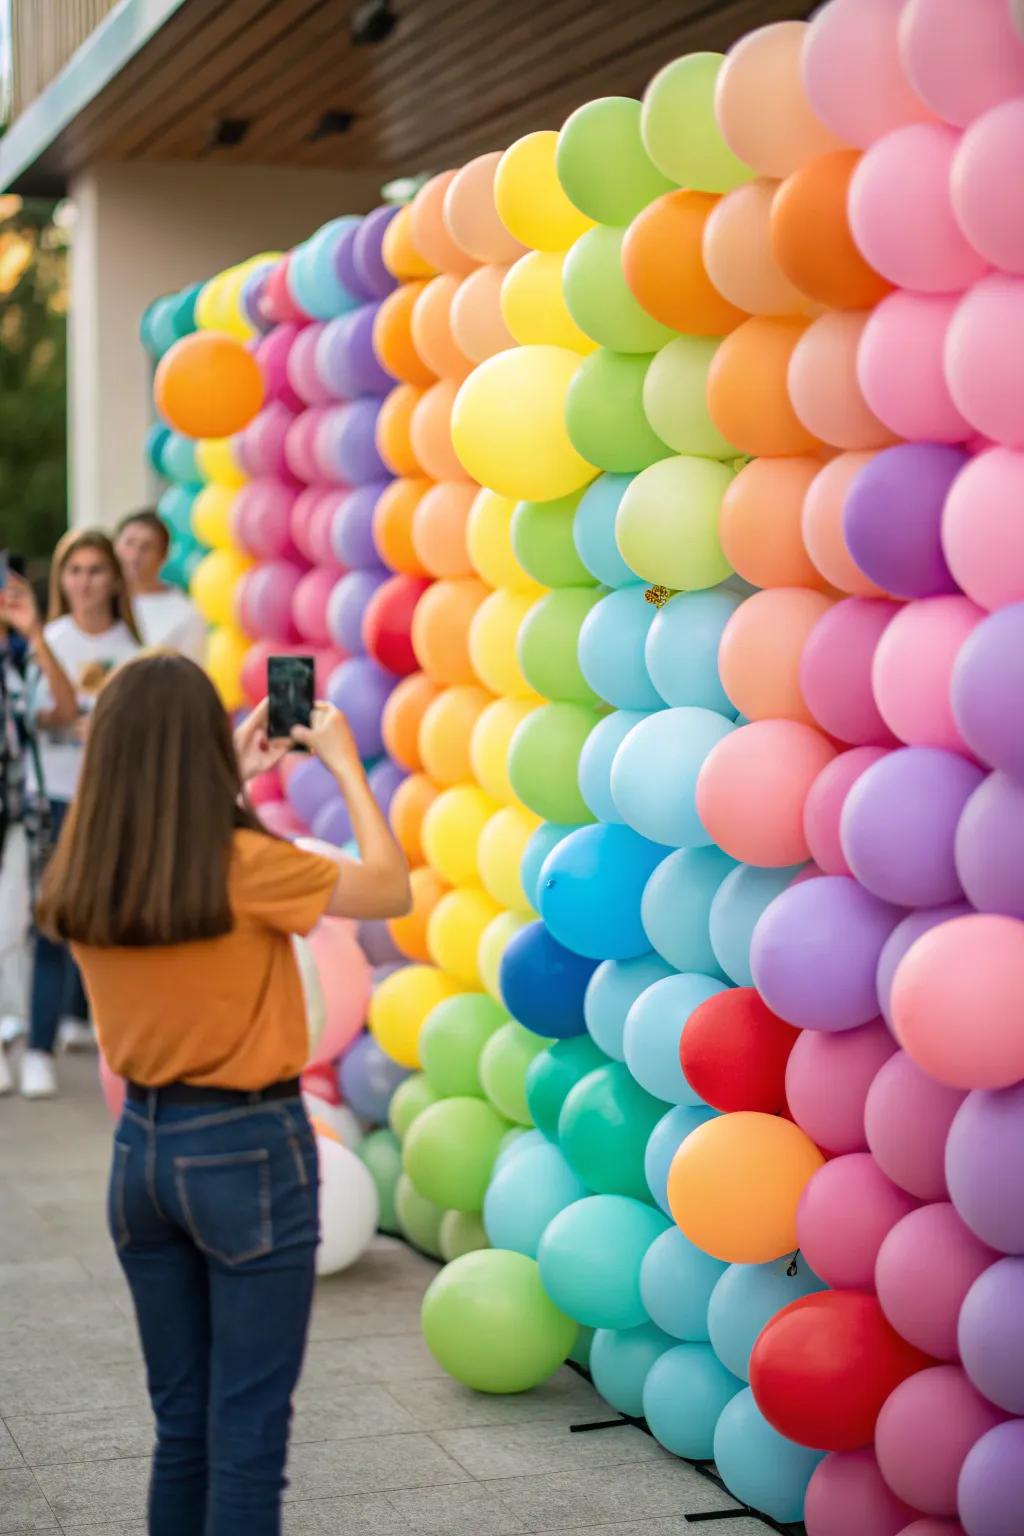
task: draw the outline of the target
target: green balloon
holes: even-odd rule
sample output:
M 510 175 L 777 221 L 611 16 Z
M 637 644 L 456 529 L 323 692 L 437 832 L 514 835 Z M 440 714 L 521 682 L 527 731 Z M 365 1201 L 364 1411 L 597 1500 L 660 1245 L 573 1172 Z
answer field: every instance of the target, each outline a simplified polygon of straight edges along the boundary
M 444 1369 L 458 1381 L 478 1391 L 504 1394 L 526 1391 L 548 1378 L 566 1360 L 576 1341 L 577 1324 L 553 1304 L 542 1285 L 536 1261 L 513 1251 L 491 1249 L 464 1255 L 447 1266 L 430 1284 L 422 1303 L 422 1329 L 427 1346 Z
M 577 208 L 593 220 L 606 225 L 625 226 L 656 197 L 675 189 L 675 184 L 656 168 L 644 147 L 640 129 L 642 104 L 634 98 L 615 96 L 591 101 L 571 114 L 559 132 L 556 156 L 556 172 L 564 191 Z
M 755 172 L 735 155 L 723 138 L 714 113 L 715 85 L 725 57 L 721 53 L 699 52 L 680 57 L 662 69 L 649 84 L 644 95 L 641 118 L 641 134 L 646 151 L 657 168 L 679 186 L 698 191 L 724 193 L 753 179 Z
M 479 1214 L 450 1210 L 445 1213 L 440 1226 L 439 1239 L 442 1256 L 448 1264 L 467 1253 L 489 1248 L 490 1244 Z
M 644 382 L 653 357 L 649 354 L 615 352 L 603 347 L 583 360 L 570 386 L 566 402 L 566 427 L 574 448 L 600 468 L 613 473 L 635 473 L 671 455 L 672 449 L 656 434 L 644 410 Z
M 162 457 L 165 475 L 173 481 L 190 485 L 201 481 L 201 475 L 196 460 L 196 441 L 176 432 L 171 432 L 164 447 Z
M 706 402 L 706 381 L 711 362 L 720 343 L 720 338 L 680 335 L 653 357 L 643 384 L 643 408 L 650 426 L 662 441 L 677 453 L 732 461 L 739 455 L 739 449 L 722 435 L 712 421 Z
M 499 1113 L 523 1127 L 531 1127 L 533 1123 L 526 1097 L 526 1075 L 534 1059 L 549 1047 L 550 1043 L 511 1019 L 491 1037 L 480 1056 L 480 1077 L 486 1096 Z M 499 1149 L 499 1156 L 507 1140 L 507 1136 Z
M 402 1172 L 401 1148 L 397 1137 L 390 1130 L 379 1128 L 368 1133 L 357 1149 L 357 1154 L 369 1171 L 377 1191 L 380 1211 L 378 1225 L 383 1232 L 394 1233 L 400 1231 L 395 1205 L 396 1187 Z
M 484 1097 L 478 1069 L 481 1052 L 493 1033 L 509 1020 L 509 1013 L 496 1001 L 484 993 L 464 993 L 446 999 L 432 1009 L 425 1020 L 419 1040 L 420 1059 L 427 1081 L 438 1099 L 465 1096 Z
M 584 1369 L 589 1369 L 590 1363 L 590 1355 L 596 1329 L 580 1324 L 578 1331 L 577 1339 L 569 1358 Z
M 416 1119 L 427 1109 L 439 1101 L 440 1096 L 431 1085 L 424 1072 L 418 1072 L 407 1078 L 399 1084 L 391 1098 L 388 1109 L 389 1126 L 400 1142 L 404 1142 L 410 1128 Z
M 403 1173 L 398 1180 L 395 1191 L 395 1210 L 400 1233 L 415 1247 L 434 1258 L 442 1258 L 439 1235 L 441 1222 L 445 1213 L 443 1209 L 419 1194 L 407 1175 Z
M 521 502 L 516 506 L 511 523 L 511 541 L 516 558 L 529 575 L 546 587 L 591 586 L 594 579 L 578 555 L 573 536 L 575 513 L 583 493 L 582 489 L 558 499 L 546 502 Z
M 608 1058 L 586 1033 L 556 1043 L 534 1060 L 527 1071 L 525 1090 L 528 1107 L 534 1124 L 549 1141 L 557 1142 L 559 1116 L 566 1097 L 577 1082 L 606 1063 Z
M 623 230 L 600 225 L 589 230 L 576 241 L 566 255 L 563 270 L 563 291 L 568 309 L 579 327 L 599 345 L 621 352 L 652 353 L 668 342 L 677 333 L 650 315 L 640 304 L 626 283 L 621 260 Z
M 509 1125 L 490 1104 L 478 1098 L 456 1097 L 437 1101 L 419 1115 L 406 1136 L 403 1147 L 404 1168 L 418 1190 L 443 1208 L 469 1212 L 480 1212 L 501 1141 Z
M 520 666 L 527 681 L 542 697 L 559 702 L 594 704 L 600 699 L 583 676 L 577 656 L 579 633 L 586 616 L 605 593 L 604 588 L 579 586 L 553 590 L 534 604 L 519 628 L 516 648 Z
M 515 793 L 528 808 L 545 820 L 562 824 L 579 825 L 592 822 L 594 817 L 582 798 L 578 783 L 578 764 L 583 745 L 594 727 L 603 716 L 603 712 L 587 705 L 568 703 L 549 703 L 535 710 L 520 723 L 512 737 L 508 762 L 510 782 Z
M 651 1201 L 644 1165 L 646 1147 L 651 1133 L 666 1111 L 666 1105 L 642 1089 L 622 1062 L 608 1062 L 573 1084 L 563 1103 L 558 1120 L 558 1145 L 576 1174 L 594 1193 L 627 1195 L 639 1200 Z
M 655 582 L 677 591 L 701 590 L 718 585 L 733 573 L 722 550 L 718 531 L 721 502 L 734 474 L 732 468 L 709 458 L 679 456 L 666 459 L 638 474 L 625 491 L 616 516 L 615 539 L 623 559 L 643 580 Z

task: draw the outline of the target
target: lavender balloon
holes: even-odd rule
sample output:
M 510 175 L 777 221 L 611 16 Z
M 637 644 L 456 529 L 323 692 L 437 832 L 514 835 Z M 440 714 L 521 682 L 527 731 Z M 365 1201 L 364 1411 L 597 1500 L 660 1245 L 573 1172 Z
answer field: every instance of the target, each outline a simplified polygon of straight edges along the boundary
M 1004 1254 L 1024 1255 L 1024 1082 L 1002 1090 L 976 1090 L 970 1093 L 955 1116 L 946 1143 L 946 1174 L 951 1199 L 966 1223 L 984 1243 Z
M 334 777 L 318 759 L 311 758 L 298 766 L 287 780 L 286 797 L 293 810 L 313 832 L 315 836 L 322 836 L 315 830 L 314 823 L 323 807 L 339 797 L 338 785 Z M 334 842 L 333 837 L 325 840 Z
M 1024 919 L 1024 784 L 996 771 L 986 779 L 968 801 L 959 822 L 956 835 L 956 866 L 967 897 L 976 909 Z
M 351 490 L 335 513 L 330 532 L 331 549 L 337 562 L 348 570 L 380 570 L 380 560 L 373 537 L 373 520 L 376 504 L 388 481 L 374 481 Z
M 324 803 L 318 811 L 312 823 L 312 831 L 314 836 L 337 847 L 343 847 L 352 837 L 352 826 L 346 803 L 337 791 L 335 783 L 335 796 Z
M 381 731 L 381 716 L 386 701 L 396 682 L 396 677 L 368 656 L 357 656 L 345 661 L 333 671 L 327 685 L 328 700 L 345 715 L 352 730 L 360 757 L 364 759 L 378 756 L 383 750 Z
M 365 301 L 375 297 L 374 293 L 366 287 L 354 261 L 355 244 L 363 222 L 361 218 L 345 228 L 334 247 L 333 256 L 335 274 L 344 288 L 361 301 Z
M 993 1264 L 974 1281 L 962 1304 L 958 1325 L 959 1352 L 965 1370 L 977 1390 L 990 1401 L 1014 1414 L 1024 1415 L 1024 1257 L 1007 1257 Z
M 405 959 L 395 945 L 391 937 L 387 923 L 383 920 L 367 920 L 360 923 L 357 933 L 358 940 L 369 962 L 376 966 Z
M 846 494 L 843 512 L 843 533 L 848 550 L 860 570 L 887 592 L 906 598 L 926 597 L 959 590 L 948 568 L 941 545 L 941 519 L 946 495 L 969 455 L 959 447 L 935 443 L 906 443 L 881 450 L 859 471 Z
M 409 1070 L 400 1066 L 385 1054 L 371 1035 L 362 1033 L 340 1059 L 338 1066 L 338 1085 L 344 1102 L 357 1114 L 377 1124 L 385 1123 L 391 1098 L 396 1088 L 409 1074 Z
M 387 478 L 387 470 L 377 450 L 375 433 L 380 404 L 378 400 L 366 398 L 331 407 L 324 412 L 316 432 L 315 455 L 318 467 L 327 478 L 357 486 Z
M 375 209 L 363 219 L 353 241 L 352 256 L 354 269 L 364 291 L 372 298 L 383 299 L 397 287 L 397 280 L 384 264 L 383 255 L 383 241 L 388 226 L 398 211 L 398 207 L 389 205 Z
M 972 1446 L 961 1467 L 958 1482 L 958 1513 L 967 1536 L 1016 1536 L 1022 1529 L 1021 1514 L 1024 1509 L 1024 1422 L 1018 1419 L 994 1427 Z
M 333 643 L 350 656 L 361 656 L 365 651 L 362 633 L 363 616 L 367 605 L 374 592 L 389 578 L 389 572 L 379 569 L 375 571 L 352 570 L 338 580 L 334 587 L 327 605 L 327 622 Z
M 275 263 L 271 261 L 256 268 L 243 284 L 240 300 L 240 306 L 245 317 L 254 328 L 262 334 L 266 334 L 272 327 L 273 323 L 265 314 L 263 308 L 263 299 L 268 277 Z
M 1024 602 L 998 610 L 979 623 L 962 646 L 954 665 L 951 684 L 951 706 L 957 724 L 971 751 L 992 767 L 1024 781 Z
M 894 1030 L 890 1004 L 892 984 L 899 964 L 914 942 L 931 929 L 953 918 L 967 915 L 974 910 L 967 902 L 961 902 L 948 905 L 936 906 L 908 915 L 899 922 L 886 941 L 879 957 L 876 975 L 876 984 L 880 1010 L 890 1030 Z
M 328 322 L 316 343 L 316 369 L 323 385 L 338 399 L 350 400 L 363 396 L 383 397 L 394 387 L 395 379 L 378 362 L 373 343 L 373 331 L 378 305 L 363 305 L 358 310 Z
M 387 816 L 394 795 L 397 789 L 407 776 L 406 772 L 389 757 L 382 757 L 370 770 L 368 776 L 369 786 L 383 813 Z

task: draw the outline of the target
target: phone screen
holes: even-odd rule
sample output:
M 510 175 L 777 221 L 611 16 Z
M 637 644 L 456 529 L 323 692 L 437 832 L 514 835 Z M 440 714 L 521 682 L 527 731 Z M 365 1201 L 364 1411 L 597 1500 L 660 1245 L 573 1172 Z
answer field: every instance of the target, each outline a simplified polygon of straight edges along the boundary
M 6 588 L 9 568 L 9 555 L 7 549 L 0 549 L 0 592 Z
M 310 725 L 314 699 L 314 660 L 312 656 L 270 656 L 268 660 L 268 700 L 269 704 L 268 735 L 271 739 L 288 738 L 294 725 Z

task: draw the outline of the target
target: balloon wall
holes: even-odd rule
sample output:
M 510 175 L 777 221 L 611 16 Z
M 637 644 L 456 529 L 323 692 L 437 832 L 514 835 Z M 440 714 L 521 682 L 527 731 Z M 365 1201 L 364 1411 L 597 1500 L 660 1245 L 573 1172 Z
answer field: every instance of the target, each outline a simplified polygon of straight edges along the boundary
M 427 183 L 409 205 L 333 222 L 297 251 L 254 267 L 238 289 L 263 387 L 256 407 L 236 353 L 231 398 L 258 411 L 231 446 L 180 458 L 193 535 L 211 549 L 191 576 L 222 651 L 211 664 L 226 699 L 257 692 L 268 650 L 297 645 L 321 657 L 328 694 L 348 713 L 412 870 L 413 913 L 360 937 L 377 974 L 367 1032 L 345 1043 L 336 1078 L 350 1109 L 378 1125 L 367 1160 L 391 1228 L 447 1262 L 423 1300 L 426 1342 L 448 1372 L 484 1392 L 526 1391 L 569 1357 L 588 1365 L 600 1393 L 680 1457 L 710 1462 L 739 1501 L 816 1536 L 1001 1536 L 1024 1529 L 1024 1205 L 1024 550 L 1019 513 L 1024 484 L 1024 49 L 1005 0 L 830 0 L 811 21 L 765 26 L 722 55 L 694 54 L 667 64 L 639 100 L 608 98 Z M 302 763 L 259 792 L 269 824 L 346 845 L 345 808 L 315 763 Z M 224 537 L 211 507 L 233 498 Z

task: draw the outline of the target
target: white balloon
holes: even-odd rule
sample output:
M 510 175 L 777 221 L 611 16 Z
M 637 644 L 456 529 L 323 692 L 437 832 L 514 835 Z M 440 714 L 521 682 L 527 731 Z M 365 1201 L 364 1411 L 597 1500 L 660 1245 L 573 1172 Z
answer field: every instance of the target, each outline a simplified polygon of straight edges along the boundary
M 361 1143 L 365 1133 L 359 1120 L 352 1110 L 345 1104 L 334 1105 L 312 1093 L 303 1092 L 302 1097 L 310 1118 L 321 1121 L 340 1138 L 342 1144 L 354 1152 Z
M 298 935 L 292 935 L 292 945 L 302 986 L 306 1014 L 308 1045 L 307 1061 L 315 1050 L 326 1024 L 326 1005 L 315 959 L 307 941 Z
M 316 1258 L 316 1270 L 319 1275 L 334 1274 L 350 1266 L 365 1252 L 376 1232 L 379 1216 L 377 1192 L 369 1171 L 353 1151 L 326 1136 L 316 1136 L 320 1176 L 320 1206 L 321 1239 Z

